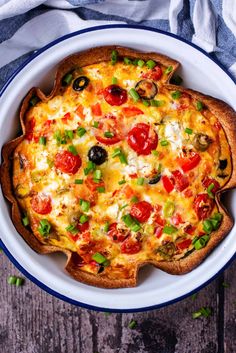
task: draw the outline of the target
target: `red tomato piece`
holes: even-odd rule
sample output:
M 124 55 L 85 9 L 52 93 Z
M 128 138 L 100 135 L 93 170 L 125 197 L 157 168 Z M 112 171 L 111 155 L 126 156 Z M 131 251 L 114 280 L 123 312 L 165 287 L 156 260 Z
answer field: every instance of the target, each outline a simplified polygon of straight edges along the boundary
M 117 223 L 112 223 L 109 227 L 108 233 L 107 233 L 110 238 L 115 242 L 120 242 L 124 241 L 128 234 L 127 231 L 123 230 L 117 228 Z
M 112 145 L 117 143 L 121 141 L 121 133 L 119 128 L 119 124 L 117 123 L 117 119 L 114 115 L 106 114 L 101 120 L 100 118 L 99 125 L 98 134 L 95 136 L 97 140 L 98 141 L 103 144 L 108 145 Z M 106 137 L 105 138 L 104 133 L 108 131 L 110 132 L 114 135 L 111 137 Z
M 214 207 L 214 201 L 206 194 L 202 193 L 197 195 L 194 200 L 193 207 L 199 219 L 202 220 L 209 217 Z
M 156 149 L 158 142 L 158 137 L 155 131 L 151 129 L 149 125 L 142 123 L 138 123 L 129 131 L 128 136 L 128 143 L 131 148 L 135 151 L 136 151 L 138 155 L 146 155 L 150 154 L 152 150 Z
M 128 185 L 126 185 L 122 188 L 122 192 L 125 196 L 128 200 L 129 199 L 131 198 L 135 195 L 135 191 L 129 186 L 131 185 L 126 184 Z
M 121 253 L 128 254 L 135 254 L 139 252 L 141 250 L 142 246 L 140 242 L 139 243 L 136 239 L 132 239 L 129 235 L 129 237 L 127 237 L 121 245 Z
M 76 109 L 75 111 L 78 116 L 82 119 L 85 119 L 85 116 L 83 112 L 84 108 L 81 104 L 79 104 Z
M 88 188 L 90 191 L 95 192 L 96 192 L 98 187 L 105 187 L 105 185 L 104 181 L 101 180 L 99 183 L 97 183 L 94 181 L 92 176 L 88 176 L 85 180 L 85 184 Z
M 183 194 L 184 194 L 184 196 L 188 198 L 193 196 L 193 193 L 191 189 L 186 189 Z
M 176 190 L 181 192 L 189 186 L 189 182 L 188 177 L 184 175 L 178 170 L 174 171 L 172 173 L 173 177 L 174 175 L 175 182 L 175 186 Z
M 78 170 L 80 167 L 82 163 L 81 159 L 79 155 L 75 155 L 68 151 L 64 150 L 59 152 L 58 152 L 55 157 L 54 163 L 55 167 L 61 171 L 61 172 L 69 174 L 75 174 Z
M 72 118 L 71 119 L 71 115 L 68 111 L 68 113 L 66 113 L 62 119 L 63 124 L 64 123 L 67 123 L 69 119 L 70 121 Z
M 103 90 L 103 96 L 107 103 L 113 106 L 119 106 L 123 104 L 127 101 L 127 91 L 117 85 L 110 85 Z
M 161 179 L 164 187 L 167 192 L 170 193 L 172 190 L 173 192 L 174 186 L 174 182 L 172 177 L 172 179 L 165 175 L 161 177 Z
M 99 103 L 95 103 L 97 104 L 91 106 L 91 108 L 93 115 L 97 116 L 101 116 L 102 114 L 102 112 L 101 107 Z
M 219 182 L 213 178 L 211 178 L 207 176 L 203 179 L 202 183 L 203 185 L 206 189 L 212 184 L 214 184 L 214 186 L 212 190 L 211 191 L 212 193 L 216 193 L 219 190 L 220 186 Z
M 190 223 L 189 225 L 187 225 L 184 229 L 184 231 L 188 234 L 193 235 L 196 229 L 196 227 L 191 225 Z
M 144 78 L 148 78 L 156 81 L 160 79 L 162 76 L 162 69 L 157 65 L 152 69 L 150 70 L 146 73 L 141 76 Z
M 26 124 L 26 131 L 25 138 L 29 141 L 31 141 L 33 138 L 33 133 L 35 125 L 36 121 L 35 123 L 35 119 L 33 116 L 33 118 L 29 120 Z
M 166 224 L 166 220 L 162 218 L 159 214 L 156 214 L 154 217 L 155 222 L 159 224 L 157 225 L 164 226 Z
M 183 221 L 181 215 L 178 213 L 176 213 L 176 214 L 172 216 L 171 221 L 171 223 L 175 225 L 176 226 L 177 226 L 181 223 L 183 223 Z
M 37 213 L 43 215 L 49 214 L 51 211 L 52 210 L 51 199 L 49 196 L 42 194 L 37 194 L 32 197 L 30 202 L 31 204 L 32 209 Z
M 180 165 L 182 170 L 185 172 L 187 172 L 195 168 L 199 163 L 201 159 L 200 155 L 194 152 L 193 152 L 189 158 L 183 158 L 185 157 L 178 158 L 178 161 Z
M 76 227 L 79 231 L 81 233 L 82 233 L 88 230 L 89 228 L 89 221 L 86 222 L 82 224 L 78 223 Z
M 192 243 L 191 239 L 186 239 L 178 243 L 176 243 L 176 245 L 179 250 L 183 250 L 188 248 L 191 244 Z
M 135 218 L 140 222 L 142 223 L 147 221 L 149 218 L 153 209 L 152 205 L 149 203 L 145 201 L 141 201 L 134 204 L 133 205 L 130 212 L 131 216 Z
M 155 230 L 155 234 L 157 238 L 160 238 L 163 232 L 163 227 L 159 226 L 157 226 Z
M 132 117 L 138 115 L 144 114 L 142 110 L 136 107 L 132 106 L 128 107 L 124 107 L 122 110 L 123 114 L 124 112 L 125 117 Z

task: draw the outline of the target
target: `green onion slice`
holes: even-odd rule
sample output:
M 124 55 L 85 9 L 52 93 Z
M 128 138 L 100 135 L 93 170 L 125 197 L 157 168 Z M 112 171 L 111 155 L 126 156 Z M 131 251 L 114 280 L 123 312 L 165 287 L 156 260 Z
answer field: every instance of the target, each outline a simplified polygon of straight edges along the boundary
M 70 145 L 69 147 L 68 145 L 68 151 L 72 153 L 74 156 L 78 155 L 78 153 L 74 145 Z
M 136 102 L 140 100 L 140 97 L 136 90 L 133 88 L 132 87 L 129 91 L 129 94 L 134 101 Z
M 150 61 L 149 59 L 146 63 L 146 67 L 147 65 L 149 69 L 153 69 L 156 65 L 156 62 L 150 59 Z
M 178 91 L 175 91 L 171 93 L 171 97 L 175 100 L 179 99 L 181 96 L 181 92 L 177 90 Z
M 176 232 L 177 230 L 178 232 L 178 229 L 172 225 L 165 225 L 163 229 L 163 233 L 171 235 L 172 234 Z

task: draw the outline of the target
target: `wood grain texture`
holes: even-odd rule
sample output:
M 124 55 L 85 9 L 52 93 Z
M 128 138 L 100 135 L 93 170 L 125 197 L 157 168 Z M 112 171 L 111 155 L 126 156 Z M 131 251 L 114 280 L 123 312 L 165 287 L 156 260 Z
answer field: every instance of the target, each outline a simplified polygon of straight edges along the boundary
M 18 288 L 7 284 L 7 278 L 10 274 L 22 276 L 19 272 L 10 262 L 2 252 L 0 258 L 0 272 L 1 276 L 0 297 L 0 353 L 7 353 L 236 353 L 236 262 L 219 278 L 200 291 L 195 300 L 190 297 L 176 304 L 161 309 L 143 313 L 127 314 L 115 314 L 107 315 L 73 306 L 51 296 L 26 279 L 24 286 Z M 214 315 L 208 318 L 193 320 L 191 313 L 204 306 L 211 307 Z M 131 319 L 137 320 L 137 327 L 132 330 L 127 327 Z M 227 288 L 222 286 L 222 281 L 231 285 Z

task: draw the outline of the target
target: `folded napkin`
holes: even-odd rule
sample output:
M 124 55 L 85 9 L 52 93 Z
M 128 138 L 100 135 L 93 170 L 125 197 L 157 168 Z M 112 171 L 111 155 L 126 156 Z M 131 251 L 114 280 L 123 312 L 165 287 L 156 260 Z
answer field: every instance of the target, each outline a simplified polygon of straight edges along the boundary
M 193 42 L 218 59 L 236 78 L 236 0 L 230 0 L 111 0 L 7 0 L 0 0 L 0 69 L 0 87 L 17 66 L 34 51 L 61 36 L 83 28 L 104 24 L 121 23 L 141 24 L 164 30 L 169 31 Z

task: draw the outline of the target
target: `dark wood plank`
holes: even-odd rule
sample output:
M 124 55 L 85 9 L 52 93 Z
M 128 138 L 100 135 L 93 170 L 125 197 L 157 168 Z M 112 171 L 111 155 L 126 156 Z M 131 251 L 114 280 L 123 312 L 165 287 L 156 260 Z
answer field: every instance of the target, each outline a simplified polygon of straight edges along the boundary
M 9 274 L 20 275 L 4 254 L 0 254 L 1 285 L 0 290 L 0 353 L 92 353 L 208 353 L 223 353 L 220 346 L 224 346 L 224 342 L 219 344 L 218 337 L 219 323 L 220 316 L 217 304 L 219 300 L 219 288 L 223 288 L 224 296 L 226 301 L 225 312 L 225 326 L 226 330 L 225 337 L 225 353 L 235 353 L 235 326 L 236 309 L 232 310 L 235 295 L 236 263 L 225 273 L 225 281 L 231 282 L 230 288 L 224 289 L 221 285 L 222 279 L 215 280 L 207 287 L 200 291 L 196 299 L 188 298 L 176 304 L 161 309 L 143 313 L 127 314 L 115 314 L 107 315 L 79 308 L 63 302 L 47 294 L 28 280 L 23 287 L 17 288 L 7 284 L 7 278 Z M 214 315 L 206 319 L 192 320 L 192 313 L 203 306 L 212 307 Z M 137 320 L 137 327 L 132 330 L 127 327 L 131 319 Z
M 235 261 L 225 273 L 224 279 L 225 283 L 230 286 L 224 290 L 224 297 L 225 301 L 224 312 L 224 343 L 225 353 L 236 353 L 236 261 Z

